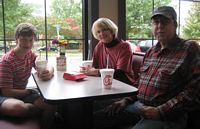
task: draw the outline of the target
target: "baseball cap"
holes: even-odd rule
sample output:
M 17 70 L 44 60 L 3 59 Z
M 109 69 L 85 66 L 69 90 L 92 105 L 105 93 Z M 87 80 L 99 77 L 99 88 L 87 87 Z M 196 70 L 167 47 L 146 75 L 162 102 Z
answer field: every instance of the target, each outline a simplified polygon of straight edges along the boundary
M 177 20 L 177 16 L 176 12 L 173 7 L 169 6 L 163 6 L 156 8 L 153 12 L 153 14 L 151 18 L 151 20 L 154 16 L 161 15 L 169 19 Z

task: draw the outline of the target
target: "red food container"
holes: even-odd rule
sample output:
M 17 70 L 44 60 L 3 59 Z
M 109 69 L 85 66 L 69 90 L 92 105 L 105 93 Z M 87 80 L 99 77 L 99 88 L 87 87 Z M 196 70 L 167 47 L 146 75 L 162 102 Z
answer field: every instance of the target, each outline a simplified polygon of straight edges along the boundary
M 74 80 L 74 81 L 83 79 L 87 77 L 88 76 L 83 73 L 77 72 L 64 72 L 63 77 L 64 78 L 68 80 Z

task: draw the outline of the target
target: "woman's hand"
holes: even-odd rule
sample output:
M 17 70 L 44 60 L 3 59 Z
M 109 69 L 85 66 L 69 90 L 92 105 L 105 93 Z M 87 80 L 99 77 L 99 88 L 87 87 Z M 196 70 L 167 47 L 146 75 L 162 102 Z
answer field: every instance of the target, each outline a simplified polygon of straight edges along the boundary
M 90 68 L 83 67 L 81 66 L 80 72 L 85 74 L 89 76 L 99 76 L 99 69 L 96 69 L 92 67 L 91 68 L 89 67 Z

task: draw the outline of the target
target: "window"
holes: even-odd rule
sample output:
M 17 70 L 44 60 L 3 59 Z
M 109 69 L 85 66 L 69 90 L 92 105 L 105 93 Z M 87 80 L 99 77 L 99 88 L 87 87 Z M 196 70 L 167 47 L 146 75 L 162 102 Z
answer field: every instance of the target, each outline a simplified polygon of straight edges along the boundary
M 127 39 L 131 40 L 133 42 L 137 45 L 142 46 L 141 44 L 144 44 L 144 42 L 149 42 L 151 39 L 152 47 L 155 43 L 154 38 L 151 33 L 151 29 L 150 18 L 152 14 L 153 9 L 156 7 L 163 5 L 169 5 L 175 8 L 175 9 L 177 13 L 177 23 L 178 21 L 177 34 L 182 38 L 195 40 L 200 43 L 200 33 L 199 29 L 200 23 L 200 12 L 199 14 L 200 8 L 200 2 L 194 2 L 190 0 L 143 0 L 139 1 L 135 0 L 126 0 L 126 29 Z M 145 46 L 146 48 L 149 46 Z
M 38 34 L 37 36 L 38 40 L 34 44 L 33 51 L 44 56 L 48 57 L 48 59 L 57 55 L 59 50 L 55 44 L 54 46 L 51 42 L 53 39 L 58 38 L 65 40 L 68 42 L 66 49 L 66 53 L 69 58 L 74 57 L 80 58 L 82 61 L 82 45 L 83 41 L 82 30 L 82 0 L 8 0 L 2 0 L 2 4 L 0 6 L 1 7 L 0 14 L 1 21 L 0 22 L 1 29 L 0 34 L 0 50 L 1 54 L 5 53 L 4 49 L 8 50 L 14 48 L 16 46 L 14 35 L 15 26 L 22 22 L 29 22 L 36 26 L 38 30 Z M 1 50 L 4 46 L 5 44 L 5 48 Z M 5 29 L 5 34 L 4 32 Z

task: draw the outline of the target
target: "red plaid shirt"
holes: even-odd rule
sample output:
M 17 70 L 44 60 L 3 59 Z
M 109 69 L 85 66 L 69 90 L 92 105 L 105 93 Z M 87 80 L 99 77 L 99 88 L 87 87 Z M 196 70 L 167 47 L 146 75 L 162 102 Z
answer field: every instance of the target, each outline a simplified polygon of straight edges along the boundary
M 147 105 L 151 106 L 158 107 L 162 115 L 167 113 L 178 107 L 179 109 L 185 107 L 191 103 L 191 101 L 196 100 L 199 95 L 200 87 L 200 49 L 199 45 L 195 42 L 191 41 L 185 41 L 177 37 L 173 41 L 168 44 L 167 48 L 162 49 L 159 41 L 156 46 L 152 47 L 145 55 L 143 65 L 140 70 L 141 73 L 138 87 L 139 91 L 137 96 L 138 100 Z

